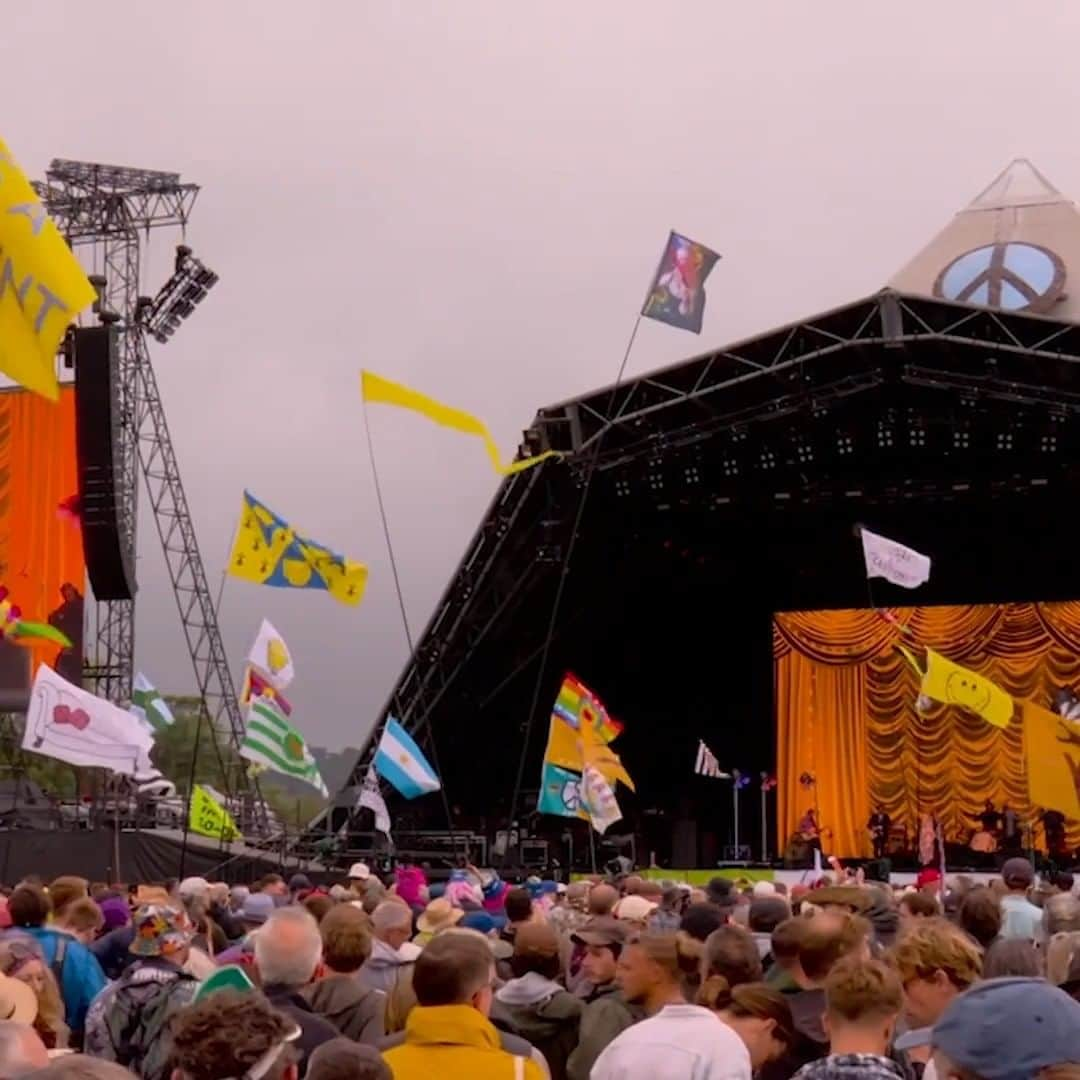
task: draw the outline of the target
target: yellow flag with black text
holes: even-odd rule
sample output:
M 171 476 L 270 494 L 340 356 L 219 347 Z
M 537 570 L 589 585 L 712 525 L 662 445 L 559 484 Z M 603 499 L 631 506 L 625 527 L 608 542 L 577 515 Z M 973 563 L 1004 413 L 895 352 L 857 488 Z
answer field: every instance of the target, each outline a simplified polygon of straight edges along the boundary
M 201 785 L 195 785 L 190 802 L 189 831 L 200 835 L 228 841 L 241 838 L 241 834 L 229 812 Z
M 6 145 L 0 139 L 0 370 L 24 387 L 55 401 L 60 397 L 56 373 L 56 357 L 65 332 L 78 314 L 96 299 L 96 291 Z
M 1080 722 L 1067 720 L 1052 711 L 1028 701 L 1022 701 L 1020 705 L 1023 717 L 1025 752 L 1030 802 L 1036 807 L 1057 810 L 1073 821 L 1080 820 Z

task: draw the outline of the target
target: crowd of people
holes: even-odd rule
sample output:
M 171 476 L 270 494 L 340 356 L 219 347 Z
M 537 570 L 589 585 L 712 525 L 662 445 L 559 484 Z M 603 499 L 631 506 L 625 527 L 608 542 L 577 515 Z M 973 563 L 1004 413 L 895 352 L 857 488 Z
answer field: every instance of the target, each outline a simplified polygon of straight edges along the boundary
M 493 872 L 462 866 L 444 883 L 429 883 L 419 867 L 401 867 L 387 878 L 355 863 L 345 884 L 316 888 L 305 876 L 270 875 L 248 888 L 196 879 L 134 886 L 93 884 L 77 877 L 22 881 L 0 901 L 0 1080 L 22 1077 L 172 1080 L 418 1080 L 437 1077 L 520 1080 L 708 1080 L 873 1078 L 987 1080 L 1080 1078 L 1080 902 L 1069 874 L 1037 882 L 1031 863 L 1014 857 L 988 885 L 960 877 L 946 884 L 931 870 L 905 891 L 840 871 L 809 886 L 713 879 L 705 889 L 630 875 L 562 884 L 534 879 L 512 886 Z

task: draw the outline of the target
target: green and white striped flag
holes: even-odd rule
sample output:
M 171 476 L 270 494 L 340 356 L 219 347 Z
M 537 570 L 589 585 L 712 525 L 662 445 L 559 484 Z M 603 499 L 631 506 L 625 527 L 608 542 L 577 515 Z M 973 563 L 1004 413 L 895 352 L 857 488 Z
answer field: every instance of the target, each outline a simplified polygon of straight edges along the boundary
M 141 671 L 134 677 L 131 704 L 129 711 L 151 732 L 157 732 L 173 725 L 176 719 L 160 694 Z
M 240 749 L 241 756 L 256 764 L 303 781 L 318 789 L 324 797 L 329 793 L 313 757 L 302 736 L 269 698 L 258 697 L 252 700 L 248 710 L 244 737 Z

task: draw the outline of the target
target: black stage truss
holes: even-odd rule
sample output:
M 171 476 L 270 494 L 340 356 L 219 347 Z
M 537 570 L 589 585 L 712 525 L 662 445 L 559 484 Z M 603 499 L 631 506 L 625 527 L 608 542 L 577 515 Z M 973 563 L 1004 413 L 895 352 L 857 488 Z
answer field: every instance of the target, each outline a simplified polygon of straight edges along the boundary
M 393 713 L 422 740 L 436 733 L 450 800 L 467 802 L 477 785 L 467 771 L 475 748 L 489 738 L 500 742 L 505 804 L 524 735 L 538 764 L 548 704 L 563 671 L 555 648 L 532 725 L 526 715 L 558 578 L 566 572 L 572 584 L 554 635 L 575 638 L 574 656 L 590 649 L 590 619 L 612 596 L 683 573 L 681 562 L 708 563 L 743 607 L 752 599 L 767 617 L 780 609 L 866 606 L 866 584 L 850 541 L 853 523 L 897 524 L 900 538 L 938 554 L 942 571 L 918 603 L 1053 599 L 1080 596 L 1080 570 L 1062 531 L 1080 490 L 1080 326 L 885 291 L 874 296 L 672 367 L 539 411 L 522 450 L 559 449 L 564 459 L 505 479 L 378 720 Z M 341 828 L 351 799 L 341 798 L 332 819 L 314 822 L 308 838 Z M 564 558 L 589 474 L 588 498 L 570 568 Z M 369 746 L 357 763 L 350 784 L 359 784 L 372 757 Z M 596 639 L 620 632 L 597 624 Z M 882 603 L 904 598 L 884 591 Z M 508 818 L 524 806 L 501 808 Z

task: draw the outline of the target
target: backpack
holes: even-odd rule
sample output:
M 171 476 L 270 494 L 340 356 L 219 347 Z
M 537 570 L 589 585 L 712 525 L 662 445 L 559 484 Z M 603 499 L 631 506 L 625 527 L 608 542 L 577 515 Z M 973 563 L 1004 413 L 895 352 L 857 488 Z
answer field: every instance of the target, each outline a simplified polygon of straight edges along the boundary
M 105 1024 L 116 1062 L 146 1080 L 168 1080 L 170 1072 L 171 1041 L 169 1037 L 168 1023 L 174 1011 L 191 1001 L 198 984 L 196 979 L 180 970 L 161 981 L 137 981 L 126 975 L 116 985 L 115 992 L 105 1016 Z

